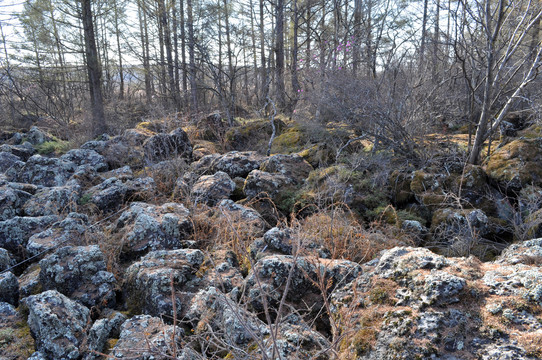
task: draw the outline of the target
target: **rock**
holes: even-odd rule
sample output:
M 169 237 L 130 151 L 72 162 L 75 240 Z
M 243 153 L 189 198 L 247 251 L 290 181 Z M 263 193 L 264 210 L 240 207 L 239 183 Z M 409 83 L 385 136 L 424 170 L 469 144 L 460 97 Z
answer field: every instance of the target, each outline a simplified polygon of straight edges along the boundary
M 105 257 L 97 245 L 72 247 L 69 246 L 60 248 L 51 255 L 41 260 L 40 265 L 41 269 L 39 279 L 44 290 L 55 290 L 67 296 L 80 302 L 89 308 L 94 307 L 114 307 L 115 303 L 115 294 L 116 280 L 113 274 L 106 270 Z
M 260 339 L 269 334 L 269 330 L 265 323 L 258 319 L 256 315 L 247 311 L 241 307 L 229 297 L 213 287 L 209 287 L 208 289 L 199 291 L 193 299 L 186 317 L 194 326 L 196 334 L 205 335 L 207 332 L 212 331 L 223 340 L 225 344 L 230 344 L 234 346 L 245 345 L 255 340 Z
M 233 291 L 238 291 L 242 286 L 244 279 L 240 266 L 238 258 L 233 251 L 219 250 L 214 250 L 212 253 L 211 258 L 206 260 L 206 261 L 202 266 L 202 268 L 209 269 L 203 274 L 201 283 L 219 289 L 224 293 L 229 293 Z
M 3 221 L 0 221 L 0 246 L 15 255 L 18 259 L 22 259 L 22 251 L 26 247 L 28 239 L 34 234 L 43 230 L 59 219 L 57 216 L 51 215 L 52 216 L 32 217 L 15 217 L 11 219 Z
M 181 341 L 181 337 L 184 333 L 182 329 L 176 326 L 164 324 L 160 318 L 147 315 L 137 315 L 124 322 L 121 328 L 120 338 L 113 348 L 108 354 L 115 358 L 127 358 L 135 360 L 163 360 L 170 359 L 173 354 L 172 346 L 177 346 L 177 343 Z M 178 354 L 182 354 L 179 349 Z
M 21 161 L 21 158 L 9 152 L 0 152 L 0 173 L 4 173 L 6 174 L 13 173 L 9 171 L 14 170 L 15 172 L 24 166 L 24 162 Z
M 43 253 L 47 250 L 55 248 L 61 244 L 68 245 L 76 245 L 81 243 L 85 234 L 90 235 L 90 231 L 88 225 L 88 218 L 86 215 L 77 213 L 69 213 L 66 218 L 53 224 L 47 229 L 41 232 L 35 234 L 30 237 L 27 243 L 26 248 L 29 256 L 37 256 Z
M 284 175 L 278 174 L 273 174 L 258 170 L 252 170 L 249 174 L 245 182 L 243 192 L 247 198 L 252 199 L 264 196 L 268 196 L 272 199 L 278 199 L 280 194 L 287 189 L 293 188 L 294 182 L 292 179 Z
M 430 305 L 436 304 L 443 305 L 459 302 L 457 295 L 466 287 L 466 281 L 462 278 L 448 273 L 444 271 L 432 270 L 430 275 L 426 276 L 423 281 L 424 281 L 423 293 L 421 296 L 422 301 L 427 304 Z
M 8 145 L 6 144 L 0 145 L 0 153 L 9 153 L 18 157 L 24 162 L 28 160 L 31 156 L 35 154 L 36 150 L 30 143 L 27 142 L 21 145 Z
M 213 206 L 222 199 L 228 199 L 235 189 L 235 184 L 226 173 L 220 171 L 212 175 L 205 175 L 200 177 L 194 185 L 192 189 L 192 196 L 196 203 L 205 203 L 211 206 Z
M 193 226 L 191 221 L 188 216 L 189 212 L 183 205 L 175 203 L 166 203 L 161 206 L 152 205 L 144 203 L 135 202 L 131 204 L 129 209 L 123 212 L 114 226 L 114 232 L 121 237 L 120 243 L 123 243 L 123 255 L 128 257 L 137 254 L 141 254 L 153 250 L 165 250 L 178 249 L 183 247 L 183 240 L 189 237 L 193 230 Z
M 192 155 L 192 146 L 185 131 L 179 128 L 167 134 L 163 134 L 163 133 L 155 135 L 146 140 L 143 146 L 145 153 L 145 157 L 152 162 L 155 162 L 178 156 L 190 159 Z
M 485 285 L 490 286 L 489 294 L 501 296 L 516 296 L 521 297 L 529 302 L 542 306 L 542 269 L 538 266 L 513 265 L 499 267 L 498 269 L 486 272 L 482 279 Z
M 287 303 L 297 309 L 308 303 L 319 309 L 318 302 L 323 306 L 322 291 L 316 285 L 323 278 L 329 286 L 327 290 L 330 294 L 335 287 L 349 283 L 361 273 L 361 268 L 358 264 L 345 260 L 333 260 L 305 257 L 297 258 L 287 255 L 275 255 L 265 257 L 257 262 L 245 280 L 245 290 L 251 307 L 256 311 L 263 311 L 262 295 L 267 293 L 267 302 L 271 308 L 276 308 L 280 302 L 286 287 L 286 283 L 290 278 L 289 290 L 286 296 Z
M 542 264 L 542 238 L 538 238 L 510 245 L 499 257 L 497 263 L 514 265 L 519 264 L 531 265 Z
M 70 177 L 76 170 L 76 166 L 73 162 L 56 158 L 49 158 L 38 155 L 34 155 L 28 159 L 16 178 L 16 181 L 30 183 L 47 187 L 62 186 L 67 182 Z
M 39 281 L 40 268 L 39 263 L 34 263 L 27 267 L 19 277 L 19 290 L 21 299 L 29 296 L 38 294 L 43 290 L 41 285 Z
M 296 154 L 288 155 L 278 154 L 280 155 L 274 155 L 270 157 L 261 164 L 260 170 L 270 173 L 278 173 L 291 179 L 295 184 L 299 184 L 303 183 L 313 169 L 311 165 L 300 156 Z
M 424 239 L 428 232 L 428 229 L 424 226 L 418 221 L 414 220 L 404 220 L 401 226 L 402 230 L 404 230 L 406 233 L 411 235 L 419 243 Z
M 142 168 L 145 164 L 145 155 L 142 146 L 144 141 L 152 136 L 153 133 L 145 130 L 137 129 L 127 129 L 123 135 L 115 137 L 106 141 L 104 147 L 99 153 L 104 156 L 110 168 L 113 169 L 127 165 L 134 169 Z
M 155 184 L 153 178 L 150 177 L 131 179 L 124 177 L 119 178 L 115 177 L 110 177 L 100 184 L 93 187 L 83 194 L 82 199 L 87 199 L 98 207 L 101 211 L 112 211 L 117 209 L 123 204 L 128 201 L 134 201 L 143 200 L 155 193 Z
M 73 163 L 77 165 L 75 166 L 90 165 L 96 172 L 103 172 L 108 170 L 108 165 L 104 156 L 100 155 L 99 153 L 94 150 L 88 149 L 74 149 L 69 151 L 65 154 L 60 157 L 61 160 L 65 160 Z
M 19 300 L 19 284 L 17 278 L 13 273 L 9 272 L 0 273 L 0 302 L 8 303 L 14 306 L 18 306 Z
M 0 302 L 0 359 L 6 360 L 17 359 L 29 359 L 34 352 L 34 341 L 31 337 L 30 332 L 23 315 L 18 312 L 16 308 L 12 305 L 4 302 Z
M 291 255 L 292 250 L 291 239 L 291 230 L 287 229 L 282 230 L 276 227 L 274 227 L 265 233 L 263 239 L 268 248 L 273 251 L 277 251 L 280 253 L 287 255 Z
M 260 168 L 261 163 L 267 158 L 255 152 L 243 152 L 233 151 L 222 155 L 216 154 L 208 155 L 203 157 L 198 161 L 191 164 L 193 171 L 199 174 L 214 173 L 221 171 L 229 175 L 232 179 L 236 177 L 246 178 L 251 171 Z
M 35 195 L 25 202 L 23 208 L 25 216 L 34 216 L 59 215 L 62 213 L 72 212 L 76 210 L 77 206 L 77 202 L 80 196 L 80 186 L 60 186 L 56 187 L 44 188 L 37 191 Z
M 51 141 L 53 139 L 52 138 L 35 126 L 32 126 L 28 132 L 27 131 L 26 137 L 27 141 L 33 145 L 38 145 L 42 144 L 47 141 Z
M 272 133 L 272 127 L 268 119 L 251 121 L 241 125 L 229 128 L 225 135 L 225 147 L 240 151 L 243 150 L 253 150 L 255 149 L 265 151 L 270 137 Z M 280 119 L 275 119 L 276 135 L 280 134 L 282 130 L 286 128 L 286 124 Z
M 249 207 L 238 204 L 229 199 L 225 199 L 219 202 L 217 207 L 220 212 L 220 215 L 225 218 L 231 223 L 236 225 L 236 229 L 241 237 L 255 237 L 262 236 L 267 226 L 267 225 L 259 213 L 255 210 Z
M 147 254 L 139 261 L 133 264 L 126 270 L 124 287 L 129 311 L 134 314 L 141 313 L 156 316 L 173 318 L 172 291 L 177 292 L 182 290 L 189 282 L 195 278 L 195 274 L 203 262 L 204 256 L 200 250 L 183 250 L 159 251 L 154 251 Z M 180 315 L 184 305 L 179 297 L 176 297 L 176 305 L 177 315 Z
M 484 165 L 489 178 L 499 183 L 508 188 L 518 190 L 527 185 L 531 185 L 542 186 L 542 170 L 539 165 L 542 160 L 542 139 L 536 135 L 533 137 L 524 137 L 516 139 L 505 145 L 495 150 L 491 156 L 486 161 Z
M 12 262 L 8 251 L 6 249 L 0 248 L 0 272 L 1 272 L 8 269 L 11 265 Z
M 80 348 L 86 341 L 86 336 L 90 313 L 89 309 L 70 299 L 56 291 L 51 290 L 24 299 L 23 301 L 29 312 L 28 321 L 32 335 L 36 342 L 36 350 L 44 354 L 47 358 L 54 359 L 77 359 L 83 354 Z
M 4 221 L 10 219 L 14 217 L 23 215 L 23 211 L 22 208 L 26 201 L 31 198 L 32 194 L 22 190 L 20 190 L 9 183 L 0 187 L 0 221 Z
M 107 138 L 107 139 L 101 140 L 92 140 L 88 141 L 82 145 L 81 144 L 80 149 L 87 150 L 91 150 L 95 151 L 101 155 L 104 151 L 107 145 L 107 141 L 111 139 Z
M 395 279 L 403 277 L 409 273 L 409 272 L 421 269 L 426 269 L 430 270 L 435 269 L 441 269 L 451 264 L 445 257 L 436 254 L 425 248 L 399 247 L 396 247 L 392 249 L 384 251 L 379 258 L 375 268 L 375 273 L 385 278 L 393 278 Z
M 45 355 L 41 352 L 37 351 L 38 352 L 34 352 L 28 359 L 29 360 L 48 360 Z
M 99 354 L 103 351 L 109 338 L 119 338 L 122 324 L 127 320 L 126 316 L 118 312 L 113 312 L 106 314 L 107 317 L 96 320 L 89 331 L 87 342 L 87 352 L 83 358 L 85 360 L 92 360 L 102 358 Z

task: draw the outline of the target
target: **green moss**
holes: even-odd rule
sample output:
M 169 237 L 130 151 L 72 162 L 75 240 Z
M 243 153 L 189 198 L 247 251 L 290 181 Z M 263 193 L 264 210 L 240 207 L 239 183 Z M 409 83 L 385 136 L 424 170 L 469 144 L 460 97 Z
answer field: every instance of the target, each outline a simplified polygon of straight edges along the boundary
M 303 146 L 303 137 L 301 132 L 297 128 L 293 128 L 286 131 L 274 139 L 271 150 L 272 153 L 289 154 L 301 151 Z
M 47 141 L 36 146 L 36 149 L 39 154 L 44 155 L 53 154 L 58 155 L 62 154 L 66 152 L 70 149 L 70 144 L 69 142 L 56 139 L 57 140 Z
M 0 329 L 0 358 L 4 358 L 4 356 L 9 356 L 6 358 L 21 360 L 29 358 L 35 352 L 35 344 L 31 334 L 30 328 L 25 320 L 22 320 L 10 326 Z
M 78 204 L 81 205 L 85 205 L 91 202 L 92 198 L 92 195 L 88 193 L 86 194 L 85 194 L 78 200 Z

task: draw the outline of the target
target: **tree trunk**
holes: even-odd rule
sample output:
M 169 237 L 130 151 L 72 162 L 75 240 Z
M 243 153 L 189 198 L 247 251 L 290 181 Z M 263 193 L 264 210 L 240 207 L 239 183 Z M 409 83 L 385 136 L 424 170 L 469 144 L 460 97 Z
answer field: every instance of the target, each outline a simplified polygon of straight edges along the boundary
M 193 15 L 192 0 L 187 0 L 187 15 L 188 19 L 187 23 L 188 27 L 189 66 L 189 78 L 191 90 L 192 109 L 195 114 L 198 110 L 198 97 L 196 81 L 195 51 L 195 43 L 193 23 Z
M 285 96 L 284 73 L 284 0 L 277 0 L 275 11 L 276 9 L 275 42 L 275 46 L 276 72 L 275 76 L 276 86 L 276 95 L 278 107 L 283 110 L 285 106 Z
M 122 54 L 120 40 L 119 18 L 118 5 L 118 1 L 119 0 L 115 1 L 115 9 L 114 7 L 115 13 L 115 29 L 117 46 L 119 66 L 119 75 L 120 79 L 119 98 L 122 100 L 124 97 L 124 78 L 123 69 Z
M 102 71 L 99 63 L 94 30 L 93 18 L 91 6 L 91 0 L 81 0 L 82 12 L 82 18 L 84 34 L 86 57 L 90 96 L 93 120 L 93 132 L 95 136 L 105 133 L 107 128 L 106 126 L 102 93 L 101 84 Z

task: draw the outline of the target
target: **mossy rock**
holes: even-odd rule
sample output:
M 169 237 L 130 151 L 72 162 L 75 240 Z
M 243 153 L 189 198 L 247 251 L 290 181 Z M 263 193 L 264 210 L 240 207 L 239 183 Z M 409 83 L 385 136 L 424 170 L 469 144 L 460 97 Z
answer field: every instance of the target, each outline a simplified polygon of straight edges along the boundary
M 411 185 L 412 179 L 410 175 L 396 170 L 391 173 L 389 181 L 391 189 L 392 200 L 396 206 L 401 206 L 409 203 L 415 200 L 414 194 L 411 189 Z
M 514 190 L 518 190 L 525 186 L 530 184 L 540 186 L 542 185 L 542 166 L 539 165 L 542 163 L 542 137 L 530 138 L 525 137 L 514 140 L 495 151 L 485 162 L 485 169 L 490 179 Z
M 269 120 L 253 120 L 242 125 L 231 128 L 225 133 L 225 146 L 230 149 L 242 151 L 249 150 L 257 150 L 262 151 L 266 150 L 269 139 L 272 133 L 272 127 Z M 282 120 L 275 118 L 276 135 L 280 135 L 286 127 L 286 125 Z
M 303 149 L 304 141 L 304 137 L 301 131 L 298 128 L 294 127 L 285 131 L 274 139 L 272 144 L 271 151 L 272 154 L 290 154 L 301 151 Z
M 146 133 L 151 136 L 161 132 L 165 132 L 165 126 L 163 122 L 158 122 L 145 121 L 138 123 L 135 128 L 136 129 L 144 131 Z
M 324 143 L 318 143 L 297 153 L 301 156 L 315 168 L 324 165 L 330 164 L 334 162 L 336 154 L 332 150 L 331 148 Z

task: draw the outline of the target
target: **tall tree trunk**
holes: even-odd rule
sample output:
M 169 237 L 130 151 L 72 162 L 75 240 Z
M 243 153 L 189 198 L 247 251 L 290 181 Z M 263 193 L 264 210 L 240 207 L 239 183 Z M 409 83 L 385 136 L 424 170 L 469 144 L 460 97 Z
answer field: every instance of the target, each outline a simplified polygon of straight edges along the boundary
M 262 94 L 259 101 L 265 101 L 268 95 L 269 87 L 269 83 L 267 71 L 266 66 L 265 41 L 264 34 L 264 25 L 265 27 L 264 21 L 265 17 L 264 16 L 264 0 L 259 0 L 259 12 L 260 22 L 259 26 L 260 38 L 260 46 L 261 68 L 261 78 L 262 84 L 261 88 Z
M 138 0 L 138 10 L 139 18 L 140 32 L 142 47 L 142 52 L 144 73 L 145 85 L 146 98 L 147 104 L 151 104 L 153 95 L 150 64 L 150 56 L 149 41 L 147 25 L 146 13 L 145 0 Z
M 229 87 L 227 104 L 228 108 L 227 115 L 228 122 L 230 126 L 233 126 L 233 113 L 235 102 L 235 77 L 233 63 L 233 58 L 231 38 L 230 24 L 229 13 L 229 9 L 227 0 L 223 0 L 225 20 L 225 25 L 227 46 L 228 68 L 228 81 Z
M 180 6 L 180 20 L 181 42 L 181 46 L 182 80 L 183 100 L 184 106 L 187 103 L 186 96 L 188 89 L 188 78 L 187 74 L 186 53 L 186 38 L 185 21 L 184 0 L 179 0 Z
M 298 39 L 299 19 L 298 4 L 298 0 L 293 0 L 293 39 L 292 54 L 291 75 L 292 89 L 294 93 L 292 99 L 291 110 L 295 109 L 296 104 L 299 97 L 297 93 L 301 91 L 300 87 L 297 68 L 298 68 Z
M 285 96 L 284 73 L 284 0 L 276 0 L 276 8 L 275 43 L 275 56 L 276 62 L 275 66 L 276 72 L 275 77 L 277 105 L 278 103 L 279 108 L 284 109 L 285 105 Z
M 191 95 L 192 109 L 195 114 L 198 110 L 198 96 L 196 78 L 195 51 L 195 42 L 193 22 L 193 13 L 192 0 L 187 0 L 187 15 L 188 19 L 187 23 L 188 27 L 189 66 L 189 78 L 191 90 Z
M 114 5 L 115 17 L 115 29 L 117 46 L 119 66 L 120 87 L 119 90 L 119 98 L 122 100 L 124 97 L 124 81 L 123 66 L 121 46 L 120 39 L 119 16 L 118 5 L 118 0 L 116 0 Z
M 434 31 L 433 41 L 432 62 L 432 80 L 435 84 L 437 82 L 436 75 L 437 77 L 438 61 L 438 55 L 439 45 L 440 37 L 439 39 L 440 31 L 440 26 L 439 22 L 440 18 L 440 0 L 436 0 L 435 24 Z
M 419 61 L 419 65 L 421 69 L 422 66 L 423 61 L 424 63 L 425 50 L 427 38 L 427 28 L 428 6 L 428 0 L 424 0 L 423 18 L 422 21 L 422 30 L 421 41 L 420 50 L 419 57 L 420 55 Z
M 98 54 L 95 40 L 95 36 L 92 11 L 91 6 L 91 0 L 81 0 L 82 12 L 82 18 L 85 44 L 87 68 L 90 95 L 93 119 L 93 129 L 94 135 L 99 135 L 106 132 L 106 126 L 102 93 L 101 84 L 102 71 L 98 59 Z
M 173 39 L 174 64 L 174 89 L 176 101 L 176 106 L 179 110 L 182 106 L 182 100 L 180 94 L 180 69 L 179 58 L 178 37 L 177 33 L 178 27 L 177 11 L 175 1 L 173 0 L 171 4 L 172 11 Z
M 257 60 L 256 39 L 255 20 L 255 16 L 253 4 L 253 0 L 248 0 L 250 1 L 249 6 L 250 15 L 251 29 L 252 52 L 254 73 L 253 75 L 255 88 L 256 104 L 260 99 L 260 93 L 258 77 L 258 65 Z

